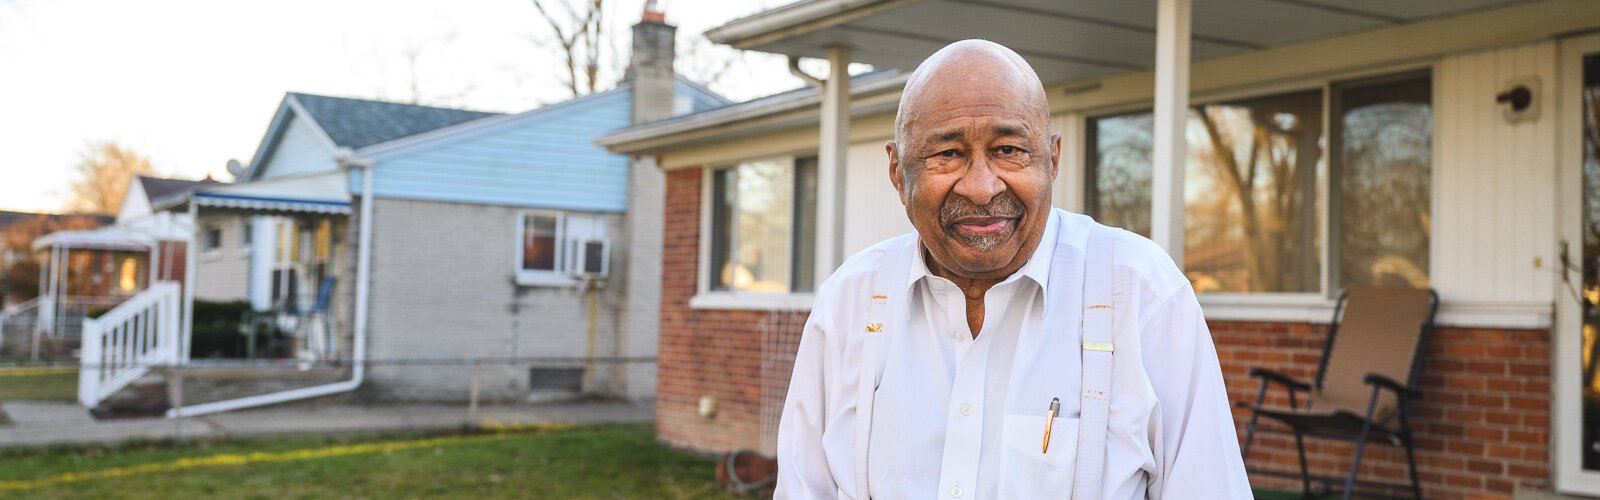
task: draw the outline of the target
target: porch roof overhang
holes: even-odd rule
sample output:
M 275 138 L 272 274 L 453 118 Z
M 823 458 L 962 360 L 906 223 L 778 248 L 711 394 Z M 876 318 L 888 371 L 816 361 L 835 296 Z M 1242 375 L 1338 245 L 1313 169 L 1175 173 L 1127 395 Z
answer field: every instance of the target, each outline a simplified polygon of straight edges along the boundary
M 263 213 L 302 213 L 347 215 L 351 213 L 351 198 L 348 186 L 348 175 L 342 171 L 319 174 L 224 185 L 196 189 L 158 208 L 179 208 L 191 203 L 198 207 L 209 207 Z
M 48 248 L 147 252 L 151 249 L 154 242 L 150 237 L 125 231 L 116 226 L 89 230 L 72 230 L 52 232 L 32 241 L 32 249 L 37 250 Z
M 737 48 L 800 57 L 825 58 L 829 47 L 849 46 L 852 61 L 900 71 L 899 75 L 876 82 L 853 82 L 850 88 L 852 116 L 893 111 L 907 73 L 940 47 L 961 39 L 980 38 L 1004 44 L 1027 58 L 1047 85 L 1088 85 L 1111 77 L 1153 71 L 1156 53 L 1156 2 L 1109 2 L 1088 0 L 806 0 L 734 21 L 706 32 L 708 39 Z M 1404 25 L 1538 3 L 1560 3 L 1553 0 L 1420 0 L 1401 2 L 1382 0 L 1220 0 L 1194 3 L 1191 19 L 1191 60 L 1230 60 L 1239 55 Z M 617 153 L 648 154 L 817 122 L 818 90 L 809 88 L 672 119 L 642 124 L 602 135 L 594 142 Z
M 1006 45 L 1028 59 L 1045 82 L 1062 82 L 1151 69 L 1155 62 L 1156 2 L 1111 2 L 1089 0 L 807 0 L 734 21 L 707 32 L 709 40 L 742 49 L 803 57 L 825 57 L 829 46 L 851 47 L 853 62 L 908 71 L 944 45 L 961 39 L 982 38 Z M 1192 17 L 1191 58 L 1200 60 L 1527 2 L 1522 0 L 1221 0 L 1194 3 Z

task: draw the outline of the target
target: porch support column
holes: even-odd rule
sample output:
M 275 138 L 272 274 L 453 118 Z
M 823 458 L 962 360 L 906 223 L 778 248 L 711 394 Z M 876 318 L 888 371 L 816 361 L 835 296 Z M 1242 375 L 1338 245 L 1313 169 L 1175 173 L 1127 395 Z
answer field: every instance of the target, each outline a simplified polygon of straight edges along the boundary
M 1151 238 L 1167 251 L 1180 269 L 1184 262 L 1184 179 L 1186 150 L 1185 135 L 1188 107 L 1191 22 L 1191 0 L 1158 0 L 1155 72 L 1152 195 Z
M 196 247 L 200 241 L 197 201 L 195 194 L 192 190 L 189 195 L 188 211 L 189 227 L 188 231 L 189 235 L 188 241 L 185 246 L 185 273 L 182 280 L 183 301 L 179 356 L 178 364 L 188 364 L 190 358 L 192 339 L 193 307 L 196 282 Z
M 817 180 L 818 184 L 816 200 L 815 283 L 819 286 L 841 262 L 842 245 L 844 172 L 848 147 L 850 94 L 848 66 L 850 62 L 851 51 L 849 47 L 836 46 L 828 48 L 829 75 L 823 84 L 820 117 L 820 134 Z

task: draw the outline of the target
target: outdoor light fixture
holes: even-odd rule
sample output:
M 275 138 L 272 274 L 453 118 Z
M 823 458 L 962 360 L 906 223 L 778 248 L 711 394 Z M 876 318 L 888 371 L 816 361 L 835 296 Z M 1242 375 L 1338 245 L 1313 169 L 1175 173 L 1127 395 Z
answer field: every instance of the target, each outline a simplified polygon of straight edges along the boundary
M 1533 104 L 1539 84 L 1538 79 L 1529 77 L 1510 81 L 1504 86 L 1503 90 L 1496 95 L 1495 100 L 1502 111 L 1505 120 L 1509 123 L 1514 123 L 1538 119 L 1538 107 Z

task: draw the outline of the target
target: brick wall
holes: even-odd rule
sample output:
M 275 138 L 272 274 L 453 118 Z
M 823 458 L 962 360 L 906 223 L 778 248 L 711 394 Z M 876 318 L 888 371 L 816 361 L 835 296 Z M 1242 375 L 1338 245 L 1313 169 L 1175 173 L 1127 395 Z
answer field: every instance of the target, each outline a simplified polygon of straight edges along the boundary
M 717 452 L 746 447 L 771 453 L 779 410 L 806 312 L 702 310 L 688 307 L 697 290 L 698 252 L 701 194 L 701 168 L 668 171 L 665 204 L 661 322 L 658 365 L 657 408 L 658 439 L 680 446 Z M 713 397 L 717 406 L 715 415 L 703 418 L 698 411 L 701 397 Z
M 1548 489 L 1550 414 L 1550 341 L 1548 331 L 1441 328 L 1434 331 L 1421 381 L 1424 398 L 1413 410 L 1419 475 L 1427 498 L 1507 498 L 1517 489 Z M 1232 402 L 1253 401 L 1260 382 L 1247 376 L 1250 367 L 1265 367 L 1305 380 L 1313 378 L 1325 335 L 1325 325 L 1235 322 L 1210 322 Z M 1294 472 L 1298 466 L 1293 441 L 1289 435 L 1258 434 L 1246 466 Z M 1400 482 L 1406 481 L 1405 455 L 1401 448 L 1382 444 L 1367 447 L 1361 478 Z M 1345 443 L 1307 439 L 1308 463 L 1313 474 L 1341 476 L 1348 470 L 1353 447 Z M 1251 477 L 1254 485 L 1298 491 L 1297 481 L 1256 476 Z M 1234 417 L 1242 438 L 1250 413 L 1236 407 Z M 1274 387 L 1268 404 L 1286 404 L 1285 392 Z

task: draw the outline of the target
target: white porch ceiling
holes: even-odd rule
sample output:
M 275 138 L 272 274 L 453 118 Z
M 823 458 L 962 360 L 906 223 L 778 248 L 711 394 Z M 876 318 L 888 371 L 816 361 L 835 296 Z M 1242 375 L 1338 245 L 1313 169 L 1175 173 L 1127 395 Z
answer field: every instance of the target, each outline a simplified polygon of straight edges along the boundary
M 905 0 L 808 0 L 732 22 L 707 34 L 715 41 L 750 50 L 806 57 L 826 58 L 826 47 L 840 45 L 852 47 L 852 60 L 882 68 L 910 69 L 946 43 L 969 38 L 984 38 L 1009 46 L 1028 59 L 1046 82 L 1066 81 L 1152 68 L 1155 52 L 1156 1 L 1150 0 L 913 0 L 863 17 L 857 14 Z M 1531 0 L 1194 0 L 1192 58 L 1199 60 L 1521 3 Z M 801 15 L 809 4 L 838 4 L 840 8 L 810 9 L 815 15 Z

